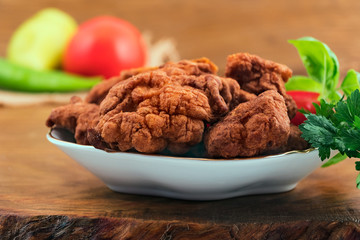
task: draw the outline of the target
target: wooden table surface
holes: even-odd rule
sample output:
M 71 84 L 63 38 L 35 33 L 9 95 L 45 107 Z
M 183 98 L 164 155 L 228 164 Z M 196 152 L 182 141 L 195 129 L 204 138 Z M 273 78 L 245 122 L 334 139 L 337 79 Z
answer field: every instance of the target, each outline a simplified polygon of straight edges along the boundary
M 10 108 L 0 106 L 0 239 L 83 239 L 247 239 L 360 239 L 360 191 L 355 188 L 356 173 L 352 159 L 326 169 L 320 168 L 299 183 L 295 190 L 286 193 L 241 197 L 218 201 L 198 202 L 116 193 L 110 190 L 99 180 L 47 141 L 45 136 L 48 131 L 44 123 L 53 106 L 41 106 Z M 193 58 L 207 56 L 220 66 L 220 74 L 224 69 L 226 55 L 240 51 L 250 52 L 288 65 L 298 74 L 304 73 L 304 69 L 295 50 L 286 40 L 306 36 L 313 36 L 327 43 L 339 58 L 342 77 L 350 67 L 360 71 L 360 1 L 320 0 L 289 1 L 283 0 L 267 1 L 263 0 L 243 1 L 224 0 L 192 1 L 141 0 L 127 1 L 104 0 L 100 1 L 70 0 L 57 1 L 41 0 L 32 1 L 0 0 L 0 56 L 5 56 L 6 46 L 13 31 L 23 20 L 42 8 L 51 6 L 61 8 L 75 17 L 79 23 L 97 15 L 110 14 L 129 20 L 142 31 L 151 31 L 156 39 L 163 37 L 173 37 L 182 58 Z
M 111 191 L 98 179 L 47 141 L 45 137 L 48 130 L 43 123 L 53 106 L 36 106 L 23 108 L 0 108 L 0 239 L 26 239 L 31 235 L 41 239 L 54 237 L 78 239 L 85 236 L 103 239 L 109 237 L 137 239 L 182 239 L 189 238 L 212 239 L 251 239 L 276 239 L 281 237 L 285 239 L 307 239 L 311 236 L 315 239 L 332 239 L 360 237 L 360 192 L 355 186 L 354 160 L 347 160 L 340 164 L 325 169 L 319 168 L 304 180 L 292 191 L 286 193 L 241 197 L 218 201 L 184 201 L 165 198 L 124 194 Z

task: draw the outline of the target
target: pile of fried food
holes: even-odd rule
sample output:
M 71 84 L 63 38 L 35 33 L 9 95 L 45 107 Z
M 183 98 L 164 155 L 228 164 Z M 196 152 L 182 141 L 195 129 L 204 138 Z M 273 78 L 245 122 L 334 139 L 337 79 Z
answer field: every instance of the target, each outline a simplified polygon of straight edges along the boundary
M 300 137 L 301 133 L 298 127 L 290 124 L 290 119 L 295 116 L 297 110 L 295 102 L 286 92 L 284 85 L 293 73 L 287 66 L 246 53 L 238 53 L 228 56 L 226 66 L 225 77 L 217 76 L 217 66 L 206 58 L 167 63 L 159 67 L 135 69 L 124 72 L 119 76 L 105 81 L 95 86 L 83 100 L 78 97 L 73 97 L 68 105 L 57 107 L 51 113 L 46 122 L 46 126 L 65 128 L 73 132 L 77 143 L 87 145 L 110 151 L 135 151 L 143 153 L 161 153 L 166 152 L 176 155 L 182 155 L 194 149 L 203 149 L 201 157 L 223 158 L 246 157 L 279 153 L 292 150 L 308 149 L 308 143 Z

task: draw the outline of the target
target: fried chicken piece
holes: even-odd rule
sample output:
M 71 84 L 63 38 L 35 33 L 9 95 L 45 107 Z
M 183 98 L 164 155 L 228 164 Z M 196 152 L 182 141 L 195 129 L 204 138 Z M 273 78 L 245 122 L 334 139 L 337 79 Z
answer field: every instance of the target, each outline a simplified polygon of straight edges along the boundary
M 159 67 L 161 69 L 165 71 L 169 76 L 172 75 L 192 75 L 199 76 L 203 74 L 216 74 L 218 70 L 218 67 L 212 62 L 207 58 L 203 57 L 204 58 L 189 60 L 182 60 L 178 62 L 174 63 L 175 62 L 169 62 Z
M 171 152 L 178 153 L 185 153 L 189 147 L 198 143 L 202 140 L 204 125 L 202 120 L 190 118 L 184 115 L 170 115 L 163 112 L 152 112 L 148 107 L 144 107 L 135 112 L 122 112 L 118 113 L 112 112 L 104 116 L 94 130 L 90 132 L 90 143 L 96 147 L 123 151 L 127 151 L 133 148 L 140 152 L 149 153 L 159 152 L 167 147 Z
M 290 133 L 286 144 L 281 147 L 277 149 L 274 149 L 264 152 L 264 154 L 277 154 L 295 150 L 303 150 L 307 149 L 311 147 L 312 146 L 301 137 L 302 133 L 300 129 L 296 125 L 290 124 Z
M 158 69 L 160 67 L 141 67 L 139 68 L 135 68 L 127 70 L 123 70 L 120 74 L 120 79 L 123 80 L 127 79 L 138 74 L 142 73 L 147 72 Z
M 211 121 L 225 114 L 233 107 L 256 96 L 242 91 L 236 81 L 230 78 L 222 78 L 212 74 L 189 75 L 183 74 L 168 74 L 171 67 L 139 74 L 120 82 L 111 88 L 105 99 L 100 103 L 100 120 L 96 127 L 90 131 L 90 143 L 98 148 L 106 148 L 123 151 L 127 151 L 133 148 L 140 152 L 151 153 L 159 152 L 166 148 L 175 153 L 185 153 L 189 147 L 201 142 L 204 130 L 204 121 Z M 179 71 L 178 66 L 172 71 Z
M 290 132 L 290 124 L 284 99 L 277 91 L 269 90 L 262 93 L 256 98 L 244 103 L 241 103 L 224 118 L 211 128 L 205 137 L 205 146 L 210 157 L 215 157 L 231 158 L 236 157 L 248 157 L 279 149 L 287 143 Z
M 310 144 L 301 137 L 302 133 L 298 126 L 291 124 L 290 127 L 290 133 L 286 146 L 280 151 L 283 152 L 295 150 L 304 150 L 309 148 L 310 146 Z
M 51 113 L 46 122 L 47 127 L 53 127 L 55 126 L 65 128 L 75 134 L 75 138 L 77 143 L 85 145 L 89 144 L 87 137 L 87 129 L 95 126 L 99 118 L 99 106 L 95 104 L 91 104 L 83 102 L 79 97 L 73 96 L 70 101 L 70 104 L 53 109 Z
M 212 118 L 220 116 L 226 113 L 233 107 L 240 103 L 256 97 L 256 96 L 241 90 L 237 82 L 230 78 L 224 78 L 211 74 L 204 74 L 199 76 L 191 75 L 168 75 L 164 69 L 158 70 L 140 74 L 119 83 L 112 87 L 105 99 L 100 105 L 101 114 L 104 114 L 116 108 L 118 112 L 123 111 L 134 111 L 136 107 L 143 101 L 155 97 L 159 98 L 157 107 L 172 114 L 181 114 L 185 115 L 189 114 L 193 117 L 198 116 L 202 119 L 210 122 Z M 201 107 L 206 105 L 207 110 L 201 111 Z M 189 110 L 183 105 L 188 105 Z M 189 99 L 187 94 L 192 95 Z
M 120 75 L 103 81 L 92 88 L 85 98 L 85 102 L 98 104 L 99 105 L 105 97 L 110 89 L 119 82 L 138 74 L 143 72 L 147 72 L 153 70 L 158 69 L 158 67 L 141 67 L 143 68 L 138 68 L 127 70 L 122 71 Z
M 111 88 L 118 83 L 133 76 L 158 69 L 162 69 L 169 75 L 193 75 L 197 76 L 209 73 L 216 74 L 218 67 L 207 58 L 199 58 L 201 59 L 189 60 L 183 60 L 175 63 L 169 62 L 159 67 L 148 67 L 138 68 L 122 71 L 120 76 L 111 78 L 100 83 L 93 87 L 84 100 L 89 103 L 93 103 L 100 104 L 103 100 Z
M 288 112 L 289 118 L 292 119 L 296 115 L 297 109 L 296 104 L 292 98 L 292 97 L 286 94 L 285 84 L 292 75 L 292 71 L 287 66 L 270 61 L 257 56 L 246 53 L 236 53 L 228 56 L 225 74 L 228 77 L 236 79 L 240 85 L 242 89 L 251 93 L 258 95 L 263 92 L 269 90 L 274 90 L 279 92 L 284 97 Z

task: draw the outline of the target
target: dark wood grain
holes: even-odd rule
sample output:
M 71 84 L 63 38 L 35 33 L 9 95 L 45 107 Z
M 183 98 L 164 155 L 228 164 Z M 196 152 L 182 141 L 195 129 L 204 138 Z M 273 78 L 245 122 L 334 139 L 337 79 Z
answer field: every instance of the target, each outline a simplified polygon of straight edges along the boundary
M 359 238 L 360 234 L 360 228 L 358 224 L 353 222 L 323 222 L 301 221 L 284 223 L 254 224 L 243 223 L 228 225 L 215 225 L 208 223 L 203 224 L 174 221 L 150 221 L 125 218 L 126 219 L 96 218 L 98 219 L 83 217 L 75 218 L 64 216 L 41 216 L 31 217 L 9 216 L 0 216 L 0 222 L 3 226 L 0 230 L 0 237 L 3 239 L 28 239 L 31 237 L 37 239 L 140 239 L 145 240 L 158 239 L 162 240 L 193 239 L 213 240 L 242 239 L 285 239 L 289 240 L 308 239 L 326 239 L 331 240 L 344 239 L 355 240 Z

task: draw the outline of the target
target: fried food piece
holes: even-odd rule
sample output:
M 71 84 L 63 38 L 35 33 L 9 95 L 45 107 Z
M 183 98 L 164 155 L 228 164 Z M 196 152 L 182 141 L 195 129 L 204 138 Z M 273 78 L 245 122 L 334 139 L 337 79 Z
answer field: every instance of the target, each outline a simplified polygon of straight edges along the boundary
M 189 60 L 183 60 L 176 63 L 169 62 L 159 67 L 148 67 L 138 68 L 122 71 L 120 76 L 111 78 L 100 83 L 93 87 L 85 99 L 86 102 L 100 104 L 103 100 L 111 88 L 118 83 L 133 76 L 158 69 L 162 69 L 169 75 L 193 75 L 197 76 L 209 73 L 216 74 L 218 67 L 207 58 L 199 58 L 201 59 Z
M 85 102 L 98 104 L 99 105 L 103 99 L 104 99 L 111 87 L 115 85 L 119 82 L 138 74 L 143 72 L 147 72 L 153 70 L 158 69 L 158 67 L 145 67 L 141 68 L 138 68 L 127 70 L 122 71 L 120 75 L 121 76 L 116 76 L 109 79 L 105 80 L 98 84 L 93 87 L 85 98 Z
M 203 58 L 191 60 L 182 60 L 178 62 L 174 63 L 175 62 L 169 62 L 159 67 L 161 69 L 165 71 L 169 76 L 172 75 L 192 75 L 199 76 L 203 74 L 216 74 L 218 70 L 218 67 L 212 62 L 207 58 L 203 57 Z
M 228 56 L 225 74 L 226 76 L 237 80 L 243 90 L 258 95 L 267 90 L 274 90 L 280 93 L 284 97 L 288 112 L 289 118 L 292 119 L 296 115 L 297 109 L 296 104 L 292 98 L 292 97 L 286 94 L 285 84 L 292 75 L 292 71 L 287 66 L 270 61 L 257 56 L 246 53 L 236 53 Z
M 140 152 L 149 153 L 159 152 L 167 147 L 171 152 L 178 153 L 183 153 L 187 151 L 189 147 L 198 143 L 202 140 L 202 136 L 204 128 L 204 124 L 202 120 L 192 118 L 182 115 L 176 115 L 172 116 L 163 112 L 158 113 L 154 112 L 146 112 L 150 110 L 145 107 L 136 112 L 124 112 L 116 113 L 112 112 L 104 116 L 94 130 L 90 132 L 90 143 L 96 147 L 101 148 L 125 151 L 135 149 Z
M 205 140 L 205 146 L 210 157 L 220 157 L 224 158 L 243 157 L 248 157 L 258 155 L 266 152 L 275 150 L 280 148 L 287 143 L 290 132 L 290 124 L 284 99 L 277 91 L 271 90 L 262 93 L 256 98 L 244 103 L 240 104 L 233 110 L 222 120 L 212 127 L 206 135 Z
M 75 134 L 75 138 L 77 143 L 85 145 L 88 145 L 89 143 L 87 136 L 87 129 L 95 126 L 99 118 L 99 106 L 95 104 L 91 104 L 83 102 L 79 97 L 73 96 L 70 101 L 70 104 L 53 109 L 51 113 L 46 122 L 47 127 L 53 127 L 55 126 L 65 128 Z
M 182 69 L 177 67 L 173 69 L 169 67 L 139 74 L 120 82 L 111 88 L 105 99 L 100 103 L 100 120 L 96 127 L 90 131 L 90 143 L 98 148 L 106 148 L 123 151 L 127 151 L 133 148 L 140 152 L 151 153 L 159 152 L 166 148 L 175 153 L 184 153 L 192 146 L 201 142 L 204 130 L 204 121 L 211 121 L 225 114 L 233 107 L 256 96 L 242 91 L 236 81 L 230 78 L 222 78 L 212 74 L 189 75 L 173 73 Z
M 124 80 L 141 73 L 147 72 L 158 69 L 160 67 L 141 67 L 139 68 L 135 68 L 127 70 L 123 70 L 120 74 L 120 80 Z
M 145 100 L 150 99 L 154 102 L 154 97 L 157 97 L 156 107 L 171 114 L 178 114 L 189 115 L 193 117 L 197 116 L 201 119 L 208 121 L 215 117 L 225 114 L 231 109 L 231 106 L 235 106 L 240 103 L 256 97 L 256 96 L 241 90 L 237 82 L 230 78 L 224 78 L 211 74 L 204 74 L 199 76 L 191 75 L 168 75 L 167 71 L 161 69 L 137 75 L 129 79 L 123 81 L 112 87 L 105 99 L 100 105 L 100 110 L 102 115 L 114 109 L 118 111 L 134 111 L 139 104 Z M 201 110 L 203 106 L 207 110 Z
M 280 151 L 283 152 L 295 150 L 304 150 L 309 148 L 310 146 L 310 144 L 301 137 L 302 133 L 298 126 L 291 124 L 290 127 L 290 133 L 286 146 Z
M 300 129 L 296 125 L 290 124 L 290 133 L 286 144 L 281 147 L 277 149 L 274 149 L 264 152 L 264 154 L 276 154 L 290 151 L 297 150 L 303 150 L 307 149 L 311 147 L 312 146 L 301 137 L 302 133 Z

